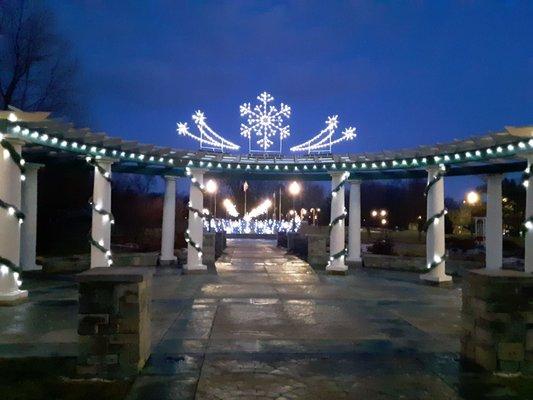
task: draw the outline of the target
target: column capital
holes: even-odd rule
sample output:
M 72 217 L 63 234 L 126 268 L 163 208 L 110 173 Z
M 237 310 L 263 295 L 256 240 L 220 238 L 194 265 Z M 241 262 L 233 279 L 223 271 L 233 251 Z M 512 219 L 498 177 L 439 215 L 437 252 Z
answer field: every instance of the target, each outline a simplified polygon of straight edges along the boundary
M 177 180 L 177 176 L 171 175 L 164 175 L 163 178 L 167 181 L 173 181 Z
M 24 165 L 26 169 L 31 170 L 38 170 L 43 167 L 45 166 L 45 164 L 29 162 L 28 162 Z
M 502 182 L 504 173 L 491 173 L 493 174 L 488 174 L 485 176 L 485 180 L 487 181 L 492 178 L 495 178 Z
M 26 142 L 17 136 L 15 136 L 11 134 L 3 134 L 3 139 L 7 140 L 9 142 L 13 145 L 18 145 L 22 146 L 27 143 Z
M 109 157 L 102 157 L 96 158 L 95 156 L 94 160 L 98 163 L 100 164 L 111 165 L 116 162 L 119 161 L 118 159 Z
M 347 182 L 348 183 L 351 185 L 354 184 L 354 185 L 359 184 L 359 186 L 362 182 L 362 180 L 360 179 L 348 179 Z
M 332 178 L 334 178 L 342 176 L 347 173 L 347 171 L 330 171 L 329 174 Z M 348 176 L 349 176 L 349 172 L 348 171 Z
M 441 168 L 440 164 L 432 164 L 434 165 L 429 165 L 425 168 L 428 173 L 431 173 L 436 171 L 441 170 Z
M 203 174 L 207 172 L 208 170 L 204 168 L 190 167 L 188 167 L 192 174 Z

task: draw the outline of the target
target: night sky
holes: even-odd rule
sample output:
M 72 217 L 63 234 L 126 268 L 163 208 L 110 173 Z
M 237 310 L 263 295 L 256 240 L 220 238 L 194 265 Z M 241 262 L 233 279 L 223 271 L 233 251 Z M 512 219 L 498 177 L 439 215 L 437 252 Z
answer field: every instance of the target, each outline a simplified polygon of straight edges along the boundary
M 175 134 L 176 121 L 187 121 L 191 125 L 191 115 L 197 108 L 205 111 L 209 123 L 217 131 L 244 146 L 246 142 L 239 134 L 239 104 L 253 100 L 261 91 L 267 90 L 279 101 L 287 102 L 292 108 L 290 145 L 300 142 L 321 130 L 328 115 L 339 114 L 341 128 L 351 124 L 357 127 L 358 137 L 354 142 L 336 151 L 360 152 L 402 148 L 448 141 L 499 130 L 505 126 L 533 124 L 533 1 L 356 1 L 346 2 L 324 1 L 190 1 L 78 1 L 50 0 L 61 33 L 70 38 L 83 74 L 81 87 L 87 106 L 82 117 L 91 128 L 128 139 L 182 148 L 195 148 L 196 144 Z M 481 181 L 477 179 L 456 179 L 447 186 L 447 192 L 457 197 Z

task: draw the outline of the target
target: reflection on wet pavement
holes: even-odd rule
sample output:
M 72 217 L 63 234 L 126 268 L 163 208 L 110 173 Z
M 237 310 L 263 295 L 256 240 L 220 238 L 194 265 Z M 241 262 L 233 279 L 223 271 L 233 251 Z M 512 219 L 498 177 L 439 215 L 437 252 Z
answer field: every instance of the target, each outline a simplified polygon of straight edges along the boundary
M 349 398 L 378 399 L 459 399 L 458 361 L 460 318 L 460 291 L 457 287 L 445 289 L 420 285 L 415 276 L 387 279 L 386 272 L 375 276 L 359 272 L 343 277 L 318 274 L 305 262 L 278 249 L 273 242 L 257 240 L 231 240 L 225 253 L 216 265 L 216 274 L 180 276 L 163 298 L 154 300 L 154 307 L 167 296 L 175 300 L 176 314 L 154 349 L 149 363 L 134 385 L 128 399 L 251 399 L 326 399 Z

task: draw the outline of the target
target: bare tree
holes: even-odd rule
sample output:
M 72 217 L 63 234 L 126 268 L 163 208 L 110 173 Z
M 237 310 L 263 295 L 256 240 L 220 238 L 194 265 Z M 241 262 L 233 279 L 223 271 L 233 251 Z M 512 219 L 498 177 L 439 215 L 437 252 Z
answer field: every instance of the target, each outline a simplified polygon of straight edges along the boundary
M 75 89 L 74 83 L 77 72 L 77 64 L 71 54 L 69 43 L 58 35 L 55 28 L 54 17 L 50 10 L 44 7 L 41 1 L 25 0 L 1 0 L 0 5 L 0 109 L 6 110 L 9 105 L 28 111 L 40 110 L 61 113 L 68 113 L 75 109 L 75 105 L 73 101 Z

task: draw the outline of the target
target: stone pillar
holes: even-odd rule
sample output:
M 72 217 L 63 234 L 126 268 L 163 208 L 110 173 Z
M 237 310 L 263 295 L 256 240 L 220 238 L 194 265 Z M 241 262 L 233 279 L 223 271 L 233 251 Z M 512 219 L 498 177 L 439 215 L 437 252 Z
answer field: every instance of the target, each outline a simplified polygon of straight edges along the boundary
M 194 184 L 193 183 L 194 181 L 203 186 L 203 179 L 205 170 L 201 169 L 191 168 L 191 174 L 192 176 L 190 188 L 190 195 L 189 202 L 191 207 L 202 212 L 203 208 L 203 191 Z M 190 209 L 188 219 L 188 229 L 191 240 L 200 248 L 202 248 L 203 240 L 203 217 Z M 188 244 L 187 257 L 187 264 L 184 268 L 190 271 L 207 271 L 207 266 L 202 263 L 202 253 L 189 242 Z
M 177 258 L 174 254 L 175 234 L 175 213 L 176 191 L 176 177 L 172 176 L 165 176 L 165 189 L 163 210 L 162 231 L 161 253 L 160 260 L 160 265 L 166 265 L 173 264 Z
M 108 215 L 101 214 L 93 210 L 92 215 L 92 228 L 91 232 L 92 238 L 102 246 L 107 251 L 103 251 L 94 245 L 91 245 L 91 261 L 90 268 L 109 266 L 112 264 L 111 258 L 111 220 Z M 107 173 L 110 178 L 111 174 L 111 166 L 113 161 L 109 159 L 97 159 L 96 161 L 106 172 L 101 172 L 95 166 L 94 173 L 93 200 L 94 205 L 102 210 L 111 211 L 111 183 L 102 175 Z
M 533 273 L 533 153 L 528 156 L 528 166 L 529 176 L 527 180 L 526 189 L 526 206 L 525 213 L 527 230 L 525 236 L 525 272 Z
M 469 360 L 490 371 L 505 374 L 519 374 L 530 375 L 533 370 L 533 359 L 531 355 L 533 348 L 533 328 L 531 324 L 531 319 L 533 315 L 533 304 L 531 300 L 531 294 L 533 287 L 533 275 L 526 273 L 510 270 L 492 270 L 486 269 L 471 270 L 464 276 L 462 295 L 462 316 L 461 353 L 462 357 Z
M 79 284 L 79 307 L 78 318 L 79 352 L 77 370 L 80 375 L 98 376 L 104 378 L 118 378 L 134 376 L 141 370 L 150 355 L 151 342 L 150 327 L 151 285 L 151 272 L 144 268 L 111 268 L 99 267 L 83 272 L 76 277 Z
M 38 173 L 39 169 L 45 165 L 42 164 L 26 163 L 26 179 L 22 187 L 22 210 L 25 215 L 25 219 L 21 229 L 21 247 L 20 262 L 21 266 L 24 271 L 39 270 L 43 267 L 36 264 L 36 251 L 37 229 Z
M 502 174 L 495 174 L 487 176 L 487 203 L 485 236 L 486 258 L 486 269 L 502 269 L 503 236 L 502 205 Z
M 436 218 L 430 225 L 426 233 L 426 264 L 431 270 L 427 273 L 419 275 L 422 280 L 434 283 L 441 283 L 451 281 L 452 277 L 445 274 L 445 229 L 444 214 L 440 218 Z M 444 178 L 441 176 L 429 189 L 427 195 L 427 219 L 440 213 L 444 210 Z M 433 166 L 428 169 L 428 184 L 439 176 L 439 166 Z M 439 264 L 433 268 L 433 263 Z
M 202 261 L 205 265 L 214 266 L 216 259 L 216 232 L 205 232 L 203 235 L 203 241 L 202 246 L 203 252 L 202 257 Z
M 350 181 L 350 192 L 349 215 L 349 224 L 348 229 L 349 233 L 348 238 L 348 256 L 346 261 L 349 263 L 361 263 L 361 185 L 361 181 Z
M 10 153 L 0 145 L 0 199 L 9 204 L 10 204 L 21 210 L 21 173 L 19 167 L 14 163 Z M 20 237 L 21 229 L 19 219 L 8 209 L 0 208 L 0 256 L 8 260 L 12 263 L 18 266 L 20 265 Z M 28 294 L 27 290 L 19 290 L 20 283 L 19 272 L 14 272 L 5 265 L 0 265 L 0 304 L 13 304 L 22 301 L 27 298 Z M 20 154 L 23 142 L 15 139 L 3 137 L 14 147 L 14 150 Z
M 345 249 L 345 224 L 343 219 L 340 222 L 333 225 L 330 234 L 330 261 L 326 268 L 327 271 L 341 273 L 345 273 L 348 268 L 345 262 L 345 256 L 343 255 L 338 258 L 332 259 L 334 254 L 338 253 Z M 332 195 L 331 210 L 331 222 L 339 216 L 345 213 L 345 191 L 343 186 L 339 191 Z M 335 189 L 345 178 L 343 172 L 331 173 L 332 179 L 332 189 Z

